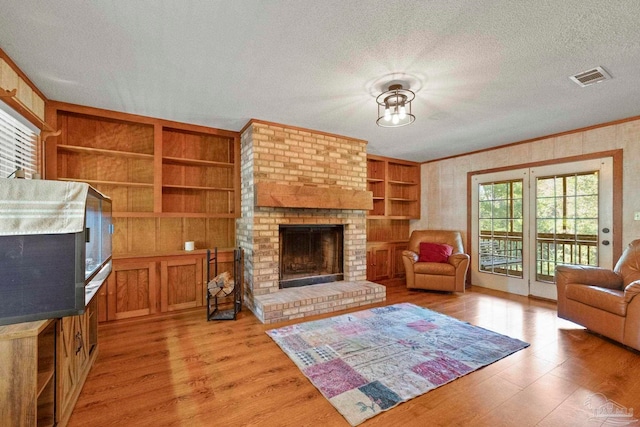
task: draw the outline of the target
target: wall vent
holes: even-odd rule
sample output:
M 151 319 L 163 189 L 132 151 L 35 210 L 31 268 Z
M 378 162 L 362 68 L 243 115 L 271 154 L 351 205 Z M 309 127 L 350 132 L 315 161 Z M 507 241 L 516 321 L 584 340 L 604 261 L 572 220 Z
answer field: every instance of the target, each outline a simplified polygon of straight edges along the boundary
M 601 67 L 595 67 L 595 68 L 579 73 L 570 77 L 570 79 L 580 86 L 585 87 L 594 84 L 599 83 L 605 80 L 610 80 L 612 77 Z

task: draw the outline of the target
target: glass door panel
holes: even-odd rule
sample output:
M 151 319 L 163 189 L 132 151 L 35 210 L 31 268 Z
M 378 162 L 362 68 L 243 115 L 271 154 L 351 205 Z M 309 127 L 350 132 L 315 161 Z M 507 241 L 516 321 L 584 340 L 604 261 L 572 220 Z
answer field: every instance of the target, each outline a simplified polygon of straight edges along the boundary
M 572 264 L 612 268 L 612 180 L 612 158 L 606 158 L 535 168 L 531 170 L 531 203 L 535 208 L 535 225 L 532 229 L 531 265 L 536 267 L 530 283 L 530 294 L 551 299 L 557 299 L 554 274 L 556 266 L 560 264 Z
M 525 179 L 529 170 L 523 170 L 492 173 L 474 177 L 473 181 L 474 189 L 472 196 L 472 252 L 471 269 L 472 283 L 490 288 L 523 295 L 528 295 L 527 273 L 524 255 L 528 239 L 525 229 L 525 214 L 528 208 L 529 199 L 525 195 Z
M 479 238 L 478 242 L 479 252 L 478 266 L 481 271 L 522 278 L 522 254 L 523 184 L 522 180 L 512 180 L 481 183 L 478 184 L 479 199 L 478 205 L 479 219 Z

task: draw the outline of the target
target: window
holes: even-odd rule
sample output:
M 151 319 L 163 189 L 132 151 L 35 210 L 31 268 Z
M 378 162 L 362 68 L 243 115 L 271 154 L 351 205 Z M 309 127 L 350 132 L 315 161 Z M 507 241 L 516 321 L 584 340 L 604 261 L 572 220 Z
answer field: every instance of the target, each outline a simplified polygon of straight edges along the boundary
M 557 264 L 566 264 L 598 266 L 599 171 L 586 172 L 558 175 L 537 178 L 536 212 L 537 244 L 537 253 L 536 280 L 554 282 L 554 272 Z
M 7 178 L 13 175 L 17 169 L 25 170 L 25 176 L 29 178 L 37 171 L 37 137 L 40 131 L 20 115 L 4 103 L 0 102 L 0 178 Z

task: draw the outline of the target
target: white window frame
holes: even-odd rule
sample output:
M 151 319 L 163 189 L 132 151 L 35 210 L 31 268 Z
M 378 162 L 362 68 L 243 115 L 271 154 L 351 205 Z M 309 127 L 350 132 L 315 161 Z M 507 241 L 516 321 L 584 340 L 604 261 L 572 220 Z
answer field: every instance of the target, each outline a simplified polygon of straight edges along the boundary
M 38 137 L 41 131 L 21 115 L 4 102 L 0 102 L 0 178 L 9 178 L 15 176 L 18 170 L 24 171 L 23 174 L 18 172 L 19 176 L 24 175 L 25 178 L 32 178 L 34 173 L 38 172 Z

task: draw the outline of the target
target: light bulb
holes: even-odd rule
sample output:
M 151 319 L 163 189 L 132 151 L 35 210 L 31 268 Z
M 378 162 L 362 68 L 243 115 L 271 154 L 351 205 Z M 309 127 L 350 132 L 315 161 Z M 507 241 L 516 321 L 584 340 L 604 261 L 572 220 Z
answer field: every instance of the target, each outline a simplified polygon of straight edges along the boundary
M 406 118 L 406 109 L 404 105 L 402 105 L 399 110 L 399 118 L 402 120 Z
M 384 120 L 387 121 L 391 120 L 391 115 L 390 110 L 389 108 L 385 108 L 384 116 Z
M 398 124 L 399 122 L 399 115 L 397 114 L 393 114 L 392 119 L 392 123 L 394 124 Z

